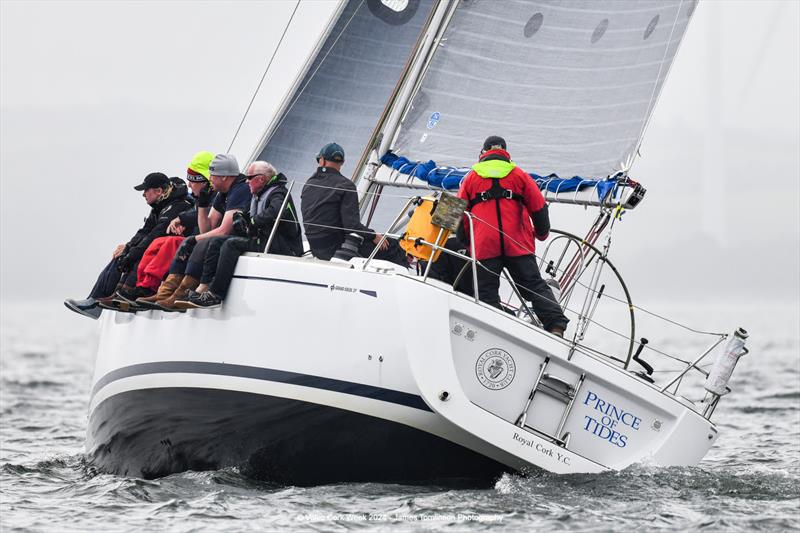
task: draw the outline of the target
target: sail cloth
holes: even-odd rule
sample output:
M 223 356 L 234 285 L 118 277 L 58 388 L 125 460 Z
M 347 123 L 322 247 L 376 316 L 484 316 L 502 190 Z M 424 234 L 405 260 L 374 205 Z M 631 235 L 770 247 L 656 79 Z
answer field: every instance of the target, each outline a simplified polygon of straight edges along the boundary
M 472 164 L 477 158 L 483 139 L 490 135 L 503 135 L 514 158 L 523 169 L 532 168 L 545 175 L 602 177 L 627 170 L 697 1 L 693 0 L 660 1 L 602 0 L 523 1 L 463 0 L 456 11 L 435 54 L 392 150 L 413 160 L 432 159 L 455 168 Z
M 346 151 L 346 162 L 342 172 L 349 176 L 363 151 L 386 105 L 430 13 L 434 0 L 414 0 L 387 2 L 379 0 L 348 0 L 306 74 L 291 97 L 289 103 L 259 154 L 258 159 L 269 161 L 291 179 L 303 181 L 314 173 L 316 166 L 315 156 L 322 145 L 336 141 Z
M 433 160 L 423 161 L 411 161 L 405 157 L 389 152 L 380 159 L 382 163 L 402 174 L 414 177 L 427 183 L 433 187 L 449 190 L 458 190 L 463 179 L 471 168 L 460 168 L 449 166 L 438 166 Z M 584 178 L 580 176 L 573 176 L 569 178 L 562 178 L 555 174 L 551 174 L 544 176 L 533 173 L 527 174 L 534 180 L 540 190 L 556 193 L 573 192 L 595 187 L 599 200 L 605 199 L 623 177 L 621 172 L 601 180 Z

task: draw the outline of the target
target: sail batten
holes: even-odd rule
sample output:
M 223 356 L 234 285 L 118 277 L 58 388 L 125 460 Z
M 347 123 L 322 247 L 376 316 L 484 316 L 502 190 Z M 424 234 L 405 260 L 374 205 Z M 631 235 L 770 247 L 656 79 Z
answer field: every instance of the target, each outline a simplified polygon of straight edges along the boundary
M 516 162 L 540 174 L 576 175 L 602 177 L 628 168 L 696 4 L 692 1 L 652 2 L 570 0 L 546 2 L 463 0 L 451 18 L 395 137 L 394 151 L 412 160 L 436 160 L 439 164 L 461 167 L 472 164 L 482 138 L 494 134 L 505 136 Z

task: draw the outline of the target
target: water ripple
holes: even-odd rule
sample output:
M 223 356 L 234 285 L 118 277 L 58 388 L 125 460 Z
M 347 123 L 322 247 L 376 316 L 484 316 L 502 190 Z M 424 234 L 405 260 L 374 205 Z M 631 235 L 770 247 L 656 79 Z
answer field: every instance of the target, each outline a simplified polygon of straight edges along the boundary
M 504 475 L 489 489 L 362 483 L 338 484 L 307 488 L 287 487 L 252 479 L 236 468 L 205 472 L 186 472 L 151 481 L 99 473 L 83 457 L 89 382 L 91 378 L 95 325 L 68 315 L 49 318 L 46 340 L 21 314 L 11 314 L 17 323 L 3 323 L 0 394 L 0 529 L 34 531 L 70 530 L 131 531 L 345 531 L 371 529 L 406 531 L 445 529 L 452 531 L 499 529 L 503 530 L 608 531 L 637 530 L 783 531 L 800 529 L 800 391 L 797 384 L 798 340 L 779 337 L 753 346 L 754 357 L 743 358 L 735 376 L 735 393 L 724 398 L 715 414 L 721 436 L 700 466 L 672 469 L 639 464 L 620 472 L 562 476 L 537 471 L 527 476 Z M 667 339 L 673 346 L 686 347 L 686 342 Z

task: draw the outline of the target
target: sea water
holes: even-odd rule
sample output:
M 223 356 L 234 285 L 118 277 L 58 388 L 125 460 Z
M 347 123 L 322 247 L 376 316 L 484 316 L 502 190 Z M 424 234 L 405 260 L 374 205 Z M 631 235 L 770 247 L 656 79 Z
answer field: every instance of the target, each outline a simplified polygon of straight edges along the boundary
M 276 485 L 248 479 L 235 469 L 182 473 L 151 481 L 99 473 L 84 457 L 87 410 L 98 323 L 70 313 L 58 301 L 35 305 L 2 304 L 0 369 L 0 531 L 30 531 L 284 531 L 386 529 L 405 531 L 432 530 L 577 530 L 581 531 L 674 530 L 776 531 L 800 529 L 800 346 L 797 304 L 764 303 L 741 309 L 729 306 L 685 305 L 679 311 L 700 327 L 712 317 L 733 327 L 742 325 L 750 331 L 749 354 L 741 359 L 730 383 L 735 392 L 723 398 L 713 418 L 721 436 L 703 461 L 695 467 L 667 468 L 649 464 L 636 465 L 621 472 L 560 476 L 540 471 L 527 476 L 503 475 L 488 489 L 365 483 L 345 483 L 306 488 Z M 661 335 L 660 344 L 685 349 L 685 341 Z M 709 339 L 697 338 L 695 349 L 701 351 Z

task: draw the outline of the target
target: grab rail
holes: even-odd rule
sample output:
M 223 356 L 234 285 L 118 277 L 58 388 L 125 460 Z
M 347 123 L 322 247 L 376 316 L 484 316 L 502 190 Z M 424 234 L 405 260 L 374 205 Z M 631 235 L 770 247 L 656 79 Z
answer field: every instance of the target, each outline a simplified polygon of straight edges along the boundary
M 629 340 L 628 353 L 626 358 L 621 360 L 591 347 L 580 344 L 580 339 L 576 338 L 561 341 L 570 346 L 571 354 L 577 351 L 593 357 L 598 357 L 621 364 L 622 370 L 628 370 L 631 363 L 632 352 L 636 342 L 633 335 L 635 328 L 633 316 L 634 305 L 631 301 L 629 292 L 617 270 L 604 254 L 591 243 L 574 235 L 557 230 L 550 230 L 558 236 L 575 242 L 579 247 L 576 254 L 581 270 L 571 273 L 576 280 L 588 266 L 585 262 L 586 257 L 590 252 L 609 266 L 620 282 L 625 293 L 625 299 L 619 301 L 626 303 L 631 316 L 631 336 L 618 333 Z M 431 259 L 437 254 L 446 254 L 464 261 L 463 265 L 451 287 L 455 291 L 468 266 L 472 272 L 473 299 L 476 303 L 480 301 L 477 269 L 480 261 L 475 259 L 476 253 L 474 238 L 470 240 L 470 248 L 469 255 L 442 246 L 438 242 L 443 232 L 439 232 L 436 242 L 430 242 L 422 238 L 416 238 L 414 243 L 431 248 Z M 723 336 L 691 363 L 662 352 L 656 351 L 684 364 L 685 368 L 665 386 L 657 386 L 657 390 L 663 393 L 677 395 L 680 389 L 682 378 L 693 369 L 708 377 L 708 373 L 698 366 L 727 336 Z M 411 205 L 421 199 L 418 195 L 409 199 L 361 266 L 362 270 L 366 270 L 388 238 L 403 239 L 406 235 L 393 233 Z M 518 313 L 523 311 L 529 316 L 533 316 L 533 312 L 514 281 L 505 271 L 498 275 L 506 278 L 514 294 L 521 301 Z M 474 216 L 468 211 L 464 213 L 471 235 L 474 234 Z M 423 283 L 427 283 L 433 262 L 429 260 L 422 276 Z M 549 243 L 544 254 L 546 255 L 550 248 Z M 674 386 L 674 391 L 667 390 Z M 587 317 L 588 321 L 593 322 L 591 318 Z M 559 262 L 563 259 L 563 252 Z M 589 287 L 590 292 L 595 292 Z
M 293 180 L 289 185 L 286 195 L 282 203 L 280 208 L 278 217 L 274 223 L 267 241 L 264 251 L 265 254 L 269 253 L 270 246 L 277 232 L 278 227 L 283 218 L 283 214 L 289 199 L 291 191 L 295 183 Z

